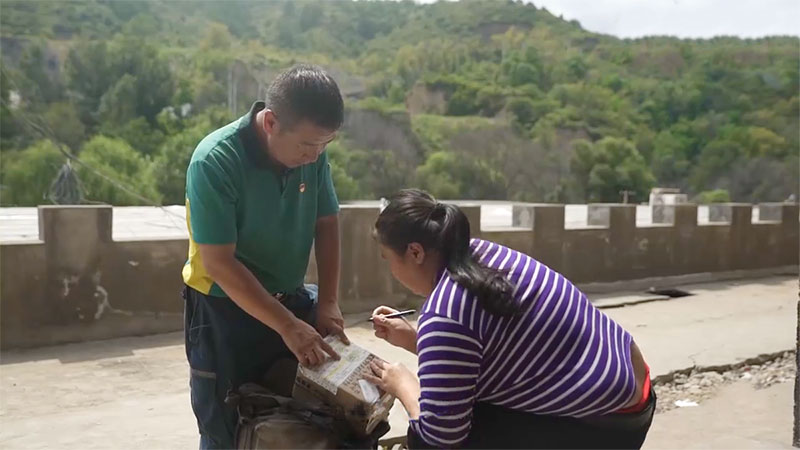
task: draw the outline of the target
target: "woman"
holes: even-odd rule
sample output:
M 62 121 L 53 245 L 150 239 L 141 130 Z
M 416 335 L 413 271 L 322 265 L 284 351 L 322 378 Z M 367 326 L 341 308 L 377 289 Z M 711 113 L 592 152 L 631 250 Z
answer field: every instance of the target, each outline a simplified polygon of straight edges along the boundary
M 373 382 L 400 399 L 411 418 L 408 439 L 410 448 L 453 447 L 488 448 L 639 448 L 643 443 L 655 409 L 655 396 L 650 387 L 649 371 L 636 344 L 625 330 L 590 304 L 585 295 L 560 274 L 524 254 L 485 240 L 471 239 L 468 219 L 457 206 L 436 202 L 429 194 L 416 190 L 403 190 L 392 198 L 375 223 L 375 234 L 394 277 L 414 293 L 427 297 L 420 314 L 417 331 L 403 319 L 383 317 L 395 310 L 384 306 L 374 310 L 375 335 L 418 355 L 418 378 L 401 364 L 375 364 Z

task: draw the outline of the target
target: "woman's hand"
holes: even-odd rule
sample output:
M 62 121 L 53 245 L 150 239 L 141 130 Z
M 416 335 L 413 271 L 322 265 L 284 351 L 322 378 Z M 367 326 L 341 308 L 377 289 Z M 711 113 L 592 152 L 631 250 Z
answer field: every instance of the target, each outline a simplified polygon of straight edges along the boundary
M 398 398 L 407 410 L 410 418 L 415 419 L 419 417 L 419 408 L 420 386 L 417 376 L 413 373 L 405 366 L 399 363 L 390 364 L 380 360 L 376 360 L 371 363 L 372 375 L 365 375 L 366 379 L 380 388 L 384 391 Z
M 374 310 L 372 314 L 373 320 L 373 327 L 375 331 L 375 336 L 385 340 L 391 344 L 405 349 L 416 354 L 416 331 L 410 323 L 401 317 L 386 319 L 386 315 L 398 312 L 398 311 L 387 306 L 380 306 Z

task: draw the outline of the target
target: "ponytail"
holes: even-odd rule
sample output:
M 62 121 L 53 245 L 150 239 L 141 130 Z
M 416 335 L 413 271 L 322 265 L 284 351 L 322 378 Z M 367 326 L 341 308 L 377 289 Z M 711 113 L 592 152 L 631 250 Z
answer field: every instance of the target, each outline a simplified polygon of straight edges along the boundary
M 401 191 L 394 195 L 380 215 L 374 227 L 380 241 L 400 254 L 404 253 L 411 242 L 418 242 L 426 251 L 435 250 L 440 252 L 452 279 L 461 285 L 474 295 L 485 310 L 497 316 L 510 316 L 518 313 L 518 306 L 513 297 L 513 287 L 504 273 L 480 264 L 470 249 L 470 225 L 468 219 L 461 209 L 454 205 L 436 202 L 432 196 L 423 191 L 411 189 Z

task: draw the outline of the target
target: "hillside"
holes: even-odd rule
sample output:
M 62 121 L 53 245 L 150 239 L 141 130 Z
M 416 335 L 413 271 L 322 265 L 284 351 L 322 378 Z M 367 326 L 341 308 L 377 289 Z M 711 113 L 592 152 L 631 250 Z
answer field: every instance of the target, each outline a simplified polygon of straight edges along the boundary
M 571 202 L 618 201 L 620 190 L 635 191 L 635 201 L 644 201 L 651 186 L 677 186 L 702 201 L 779 201 L 798 191 L 799 39 L 791 38 L 685 40 L 663 37 L 627 40 L 592 33 L 532 5 L 492 0 L 420 5 L 408 1 L 177 2 L 97 1 L 4 1 L 0 7 L 2 121 L 0 128 L 3 205 L 41 204 L 64 159 L 56 144 L 65 146 L 87 164 L 76 167 L 85 200 L 124 204 L 146 203 L 141 196 L 156 202 L 182 203 L 183 172 L 191 150 L 204 134 L 246 111 L 277 71 L 299 61 L 315 62 L 332 71 L 347 97 L 348 119 L 340 139 L 330 146 L 338 192 L 343 199 L 380 197 L 402 186 L 417 185 L 445 197 Z M 140 195 L 133 195 L 108 182 L 99 172 Z

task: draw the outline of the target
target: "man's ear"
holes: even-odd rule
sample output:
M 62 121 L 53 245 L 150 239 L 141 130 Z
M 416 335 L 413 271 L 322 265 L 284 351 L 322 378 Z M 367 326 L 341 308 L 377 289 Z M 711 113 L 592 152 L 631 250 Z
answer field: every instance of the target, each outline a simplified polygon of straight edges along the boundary
M 267 134 L 271 135 L 276 133 L 280 126 L 276 116 L 272 110 L 266 109 L 264 112 L 264 116 L 263 125 Z
M 411 242 L 408 246 L 407 250 L 410 255 L 415 264 L 421 265 L 425 259 L 425 252 L 424 247 L 420 244 L 416 242 Z

